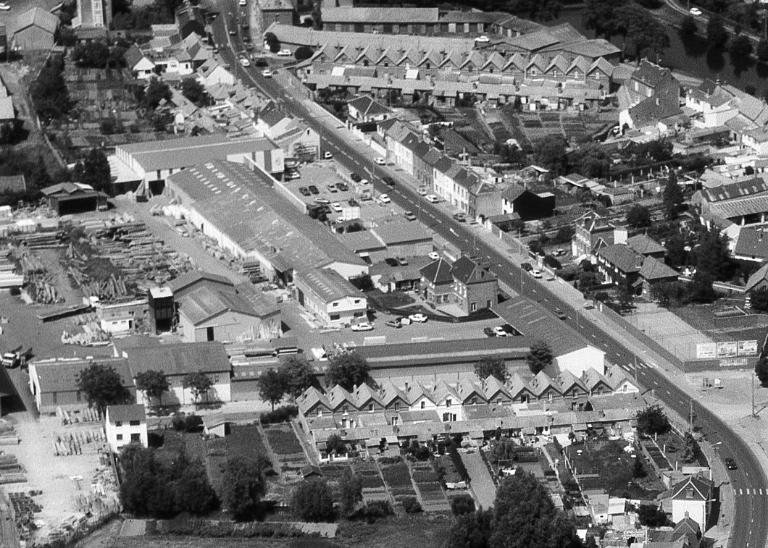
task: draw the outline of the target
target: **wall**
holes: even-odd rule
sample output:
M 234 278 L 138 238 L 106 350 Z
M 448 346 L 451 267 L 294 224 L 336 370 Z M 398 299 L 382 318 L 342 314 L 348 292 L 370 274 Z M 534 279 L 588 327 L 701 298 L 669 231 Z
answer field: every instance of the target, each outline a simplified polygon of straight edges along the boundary
M 148 435 L 146 422 L 142 421 L 137 425 L 132 425 L 124 423 L 119 427 L 110 422 L 106 422 L 105 430 L 108 444 L 112 452 L 117 453 L 120 448 L 131 443 L 131 434 L 139 434 L 139 443 L 144 447 L 148 447 Z M 122 434 L 122 439 L 118 440 L 117 436 Z
M 183 381 L 184 375 L 168 375 L 167 377 L 170 387 L 170 392 L 165 392 L 161 399 L 160 405 L 187 405 L 195 403 L 194 397 L 192 391 L 183 387 Z M 210 373 L 202 371 L 215 382 L 207 394 L 201 397 L 201 402 L 226 402 L 231 401 L 231 384 L 229 372 Z M 150 405 L 141 391 L 135 393 L 136 403 L 144 405 Z
M 249 340 L 260 338 L 271 338 L 279 336 L 280 322 L 280 313 L 273 314 L 264 321 L 258 317 L 228 311 L 195 326 L 184 314 L 182 308 L 179 313 L 179 324 L 186 342 L 204 342 L 208 340 L 207 331 L 208 327 L 214 327 L 214 340 L 224 342 L 231 342 Z

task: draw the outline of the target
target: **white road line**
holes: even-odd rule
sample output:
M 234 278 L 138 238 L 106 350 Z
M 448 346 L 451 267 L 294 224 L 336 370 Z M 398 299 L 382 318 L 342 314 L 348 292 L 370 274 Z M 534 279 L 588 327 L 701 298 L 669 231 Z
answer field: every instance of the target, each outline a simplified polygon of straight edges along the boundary
M 743 494 L 743 490 L 741 489 L 739 489 L 739 495 L 742 495 Z

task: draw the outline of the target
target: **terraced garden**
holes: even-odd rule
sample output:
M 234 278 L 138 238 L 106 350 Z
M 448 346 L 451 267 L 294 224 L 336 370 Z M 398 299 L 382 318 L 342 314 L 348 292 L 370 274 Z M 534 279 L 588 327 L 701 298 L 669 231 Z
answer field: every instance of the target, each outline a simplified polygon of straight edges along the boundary
M 374 461 L 357 461 L 352 464 L 353 472 L 361 478 L 362 482 L 362 492 L 364 501 L 385 500 L 389 500 L 389 496 L 385 485 L 381 477 L 379 470 Z
M 277 425 L 272 425 L 264 429 L 267 443 L 274 453 L 279 461 L 280 467 L 280 471 L 284 473 L 299 472 L 303 466 L 308 464 L 304 451 L 290 424 L 281 424 Z
M 449 504 L 439 480 L 439 477 L 431 462 L 417 462 L 412 463 L 411 468 L 412 479 L 418 493 L 419 493 L 424 511 L 450 511 Z
M 403 497 L 416 495 L 407 464 L 400 458 L 395 462 L 390 462 L 391 458 L 385 458 L 379 460 L 379 465 L 386 485 L 391 495 L 397 502 L 401 501 Z

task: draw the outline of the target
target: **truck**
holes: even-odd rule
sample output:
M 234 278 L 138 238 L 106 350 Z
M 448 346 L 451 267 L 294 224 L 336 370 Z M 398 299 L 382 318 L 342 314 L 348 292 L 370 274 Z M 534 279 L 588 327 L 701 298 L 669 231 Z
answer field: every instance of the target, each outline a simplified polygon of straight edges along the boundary
M 31 354 L 31 348 L 22 351 L 23 346 L 20 346 L 15 349 L 8 352 L 3 353 L 0 361 L 5 368 L 14 368 L 25 365 L 28 358 Z

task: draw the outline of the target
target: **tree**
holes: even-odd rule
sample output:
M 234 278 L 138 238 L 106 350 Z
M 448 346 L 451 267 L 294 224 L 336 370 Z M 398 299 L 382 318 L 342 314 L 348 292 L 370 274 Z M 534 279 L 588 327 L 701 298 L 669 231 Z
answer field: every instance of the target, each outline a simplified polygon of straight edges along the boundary
M 636 418 L 637 422 L 637 429 L 640 434 L 649 435 L 653 435 L 664 434 L 670 431 L 671 427 L 668 419 L 659 405 L 651 405 L 637 412 Z
M 579 273 L 578 284 L 578 289 L 584 294 L 589 293 L 592 289 L 598 285 L 598 279 L 597 274 L 593 271 L 583 271 Z
M 318 479 L 309 479 L 303 481 L 295 488 L 292 499 L 292 507 L 295 514 L 301 521 L 320 522 L 332 522 L 334 518 L 333 499 L 331 491 L 328 485 L 324 480 Z
M 640 505 L 637 510 L 639 522 L 643 525 L 649 527 L 662 527 L 671 523 L 665 512 L 656 506 L 652 505 Z
M 534 159 L 537 164 L 550 170 L 553 176 L 561 175 L 567 171 L 566 144 L 565 140 L 561 137 L 557 136 L 547 136 L 537 141 L 534 146 Z
M 262 457 L 256 459 L 244 456 L 237 456 L 228 460 L 222 483 L 222 496 L 224 505 L 235 521 L 243 521 L 252 519 L 259 509 L 259 502 L 265 491 L 264 472 L 269 463 Z
M 180 512 L 187 512 L 194 515 L 204 515 L 218 508 L 219 502 L 216 494 L 209 482 L 205 467 L 198 461 L 194 461 L 187 466 L 180 478 L 171 483 L 176 509 Z
M 91 41 L 84 44 L 79 44 L 74 47 L 72 54 L 72 58 L 76 64 L 83 67 L 96 68 L 106 68 L 110 60 L 110 50 L 108 45 L 101 41 Z
M 560 547 L 576 548 L 581 546 L 574 524 L 561 512 L 556 510 L 548 493 L 533 474 L 518 471 L 515 475 L 505 478 L 497 490 L 493 511 L 493 521 L 488 545 L 492 548 L 537 548 Z
M 194 398 L 195 403 L 198 403 L 203 395 L 207 393 L 213 385 L 212 381 L 208 376 L 201 372 L 193 372 L 186 374 L 182 381 L 183 388 L 191 390 Z
M 744 35 L 738 35 L 732 42 L 729 50 L 732 60 L 745 60 L 749 58 L 753 52 L 753 48 L 751 39 Z
M 617 32 L 623 36 L 627 46 L 634 57 L 639 58 L 646 54 L 651 54 L 655 57 L 661 54 L 669 45 L 669 39 L 664 27 L 654 17 L 641 7 L 631 4 L 616 9 L 617 25 Z
M 369 366 L 366 360 L 356 352 L 342 352 L 330 358 L 327 373 L 327 380 L 329 385 L 339 384 L 345 389 L 350 390 L 355 386 L 363 383 L 368 377 Z
M 671 170 L 669 174 L 667 182 L 663 191 L 663 202 L 665 211 L 665 215 L 668 220 L 673 220 L 677 218 L 679 208 L 682 203 L 684 198 L 682 190 L 679 185 L 675 171 Z
M 768 288 L 762 287 L 757 289 L 750 292 L 750 300 L 751 308 L 758 311 L 764 312 L 768 311 Z
M 697 462 L 702 453 L 698 443 L 691 432 L 686 432 L 684 437 L 685 447 L 681 458 L 683 462 L 688 464 Z
M 294 54 L 296 61 L 302 61 L 311 58 L 314 53 L 310 47 L 306 46 L 300 46 L 295 50 Z
M 728 247 L 728 237 L 720 234 L 719 229 L 713 226 L 708 230 L 704 231 L 700 236 L 698 244 L 695 248 L 694 252 L 697 274 L 707 275 L 713 280 L 727 280 L 731 277 L 734 266 Z
M 768 62 L 768 40 L 762 38 L 759 42 L 756 50 L 756 54 L 759 61 L 764 62 Z
M 274 33 L 270 32 L 267 32 L 264 37 L 266 45 L 272 53 L 277 53 L 281 48 L 280 42 Z
M 587 143 L 580 148 L 579 153 L 579 158 L 573 162 L 578 165 L 579 172 L 586 177 L 599 178 L 608 176 L 610 165 L 610 158 L 607 152 L 597 143 Z
M 162 100 L 168 101 L 172 98 L 172 94 L 168 84 L 153 76 L 145 90 L 141 101 L 141 105 L 151 111 L 154 111 Z
M 713 286 L 714 280 L 713 276 L 707 272 L 702 270 L 697 270 L 693 277 L 691 282 L 688 287 L 688 298 L 691 302 L 702 303 L 710 303 L 716 300 L 717 296 Z
M 643 478 L 647 476 L 647 472 L 644 465 L 643 460 L 639 453 L 635 456 L 633 467 L 632 478 Z
M 551 349 L 547 342 L 542 340 L 532 342 L 529 352 L 526 357 L 526 361 L 532 373 L 535 375 L 544 369 L 552 363 L 554 357 Z
M 570 243 L 575 233 L 575 229 L 573 225 L 568 224 L 560 227 L 552 241 L 559 244 L 566 244 Z
M 764 356 L 757 361 L 755 368 L 755 372 L 759 380 L 762 387 L 768 387 L 768 358 Z
M 65 81 L 63 77 L 64 63 L 62 55 L 54 55 L 48 59 L 39 74 L 37 79 L 30 85 L 30 93 L 38 115 L 47 122 L 53 119 L 59 119 L 68 113 L 72 106 Z
M 488 542 L 490 537 L 493 519 L 493 510 L 477 510 L 479 511 L 458 515 L 454 518 L 445 548 L 486 548 L 489 546 Z
M 167 377 L 161 370 L 146 370 L 135 375 L 135 382 L 137 390 L 143 391 L 148 402 L 154 400 L 159 404 L 161 401 L 163 393 L 169 391 L 170 387 Z
M 336 434 L 331 434 L 326 441 L 326 449 L 329 453 L 341 455 L 347 453 L 347 448 L 346 443 L 342 440 L 340 436 Z
M 93 148 L 86 154 L 84 161 L 76 163 L 72 173 L 73 178 L 78 182 L 92 186 L 94 190 L 103 191 L 108 189 L 111 183 L 111 173 L 107 157 L 101 149 Z
M 642 228 L 650 226 L 651 222 L 651 215 L 648 209 L 644 206 L 636 203 L 629 211 L 626 216 L 626 220 L 629 225 L 635 228 Z
M 360 477 L 353 473 L 349 467 L 347 467 L 340 481 L 341 501 L 342 512 L 347 515 L 353 512 L 358 504 L 362 501 L 362 481 Z
M 685 249 L 686 243 L 682 235 L 678 233 L 674 233 L 666 239 L 665 244 L 667 262 L 671 267 L 676 268 L 688 264 L 688 254 Z
M 712 49 L 719 50 L 723 48 L 728 39 L 728 33 L 723 24 L 722 18 L 718 15 L 714 14 L 709 17 L 707 24 L 707 41 Z
M 484 358 L 474 364 L 474 370 L 476 375 L 483 380 L 490 376 L 492 376 L 503 382 L 507 379 L 508 373 L 506 366 L 503 360 L 499 359 Z
M 191 102 L 198 106 L 204 106 L 208 104 L 208 96 L 204 87 L 199 81 L 192 77 L 187 77 L 182 80 L 181 87 L 182 94 Z
M 618 33 L 616 24 L 617 20 L 616 9 L 622 6 L 624 2 L 613 0 L 586 0 L 583 13 L 583 20 L 586 28 L 594 30 L 596 36 L 603 36 L 609 40 L 612 36 Z
M 85 394 L 90 407 L 95 407 L 100 413 L 104 413 L 107 406 L 125 403 L 129 400 L 130 394 L 118 373 L 111 367 L 94 363 L 79 373 L 77 380 L 78 389 Z
M 275 404 L 281 401 L 287 390 L 287 379 L 276 369 L 271 368 L 258 377 L 257 381 L 260 397 L 264 400 L 270 402 L 274 412 Z
M 299 397 L 307 389 L 315 384 L 315 374 L 313 368 L 303 356 L 297 355 L 293 355 L 284 360 L 279 369 L 281 373 L 285 378 L 287 382 L 286 392 L 294 398 Z
M 698 30 L 694 17 L 691 15 L 687 15 L 682 21 L 679 33 L 684 42 L 685 41 L 688 40 L 695 36 Z
M 451 510 L 454 516 L 458 516 L 464 514 L 475 513 L 475 508 L 474 499 L 469 495 L 459 495 L 451 499 Z

